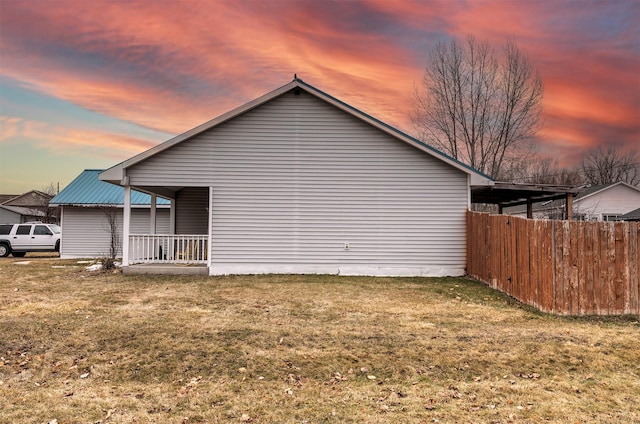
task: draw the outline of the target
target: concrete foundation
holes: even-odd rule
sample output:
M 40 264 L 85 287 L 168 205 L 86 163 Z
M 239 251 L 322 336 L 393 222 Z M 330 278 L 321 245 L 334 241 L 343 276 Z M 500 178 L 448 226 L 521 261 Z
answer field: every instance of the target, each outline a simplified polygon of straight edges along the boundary
M 135 264 L 123 268 L 123 274 L 142 274 L 165 275 L 209 275 L 208 268 L 206 265 L 195 264 L 193 265 L 167 264 Z

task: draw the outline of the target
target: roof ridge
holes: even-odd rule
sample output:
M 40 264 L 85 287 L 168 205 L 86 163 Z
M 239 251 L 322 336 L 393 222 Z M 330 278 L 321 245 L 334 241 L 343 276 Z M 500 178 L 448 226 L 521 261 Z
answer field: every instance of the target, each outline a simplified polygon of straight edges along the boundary
M 115 184 L 120 184 L 124 175 L 124 170 L 182 142 L 198 135 L 265 104 L 279 96 L 299 88 L 316 97 L 382 131 L 426 153 L 471 176 L 472 184 L 474 180 L 480 185 L 491 185 L 495 180 L 490 176 L 420 140 L 341 100 L 305 82 L 294 74 L 294 79 L 290 82 L 248 102 L 224 113 L 189 130 L 175 136 L 151 148 L 115 165 L 100 174 L 104 181 L 109 181 Z

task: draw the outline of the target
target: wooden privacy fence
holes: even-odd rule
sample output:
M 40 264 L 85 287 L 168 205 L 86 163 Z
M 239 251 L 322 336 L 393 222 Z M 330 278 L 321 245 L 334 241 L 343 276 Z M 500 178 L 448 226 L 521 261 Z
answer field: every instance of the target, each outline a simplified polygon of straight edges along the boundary
M 640 286 L 639 282 L 640 254 L 639 222 L 596 222 L 545 220 L 534 220 L 504 215 L 492 215 L 469 211 L 467 217 L 467 274 L 521 301 L 546 312 L 564 315 L 603 315 L 640 314 Z

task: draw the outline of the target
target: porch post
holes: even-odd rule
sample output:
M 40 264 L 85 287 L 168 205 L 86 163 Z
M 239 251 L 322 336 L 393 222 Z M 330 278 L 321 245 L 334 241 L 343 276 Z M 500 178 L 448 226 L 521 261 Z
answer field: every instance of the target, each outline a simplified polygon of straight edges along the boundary
M 170 225 L 169 232 L 171 235 L 175 234 L 175 212 L 176 202 L 175 197 L 174 199 L 170 199 L 170 208 L 169 227 Z
M 212 259 L 212 226 L 213 204 L 213 187 L 210 186 L 209 189 L 208 215 L 208 231 L 207 254 L 207 266 L 209 271 L 209 275 L 211 275 Z
M 150 218 L 150 229 L 149 234 L 155 234 L 156 232 L 156 206 L 157 198 L 155 193 L 154 192 L 151 196 Z
M 129 266 L 129 238 L 130 230 L 131 208 L 131 187 L 127 184 L 124 188 L 124 199 L 123 222 L 123 231 L 122 248 L 122 252 L 123 256 L 122 261 L 123 266 Z

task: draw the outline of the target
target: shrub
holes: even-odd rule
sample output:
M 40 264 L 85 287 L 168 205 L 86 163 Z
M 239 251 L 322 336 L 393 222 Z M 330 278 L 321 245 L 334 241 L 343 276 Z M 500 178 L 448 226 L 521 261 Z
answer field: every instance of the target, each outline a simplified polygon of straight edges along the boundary
M 116 268 L 116 263 L 114 258 L 108 257 L 103 257 L 105 258 L 101 258 L 100 262 L 102 263 L 102 268 L 105 272 L 106 271 L 112 270 Z

